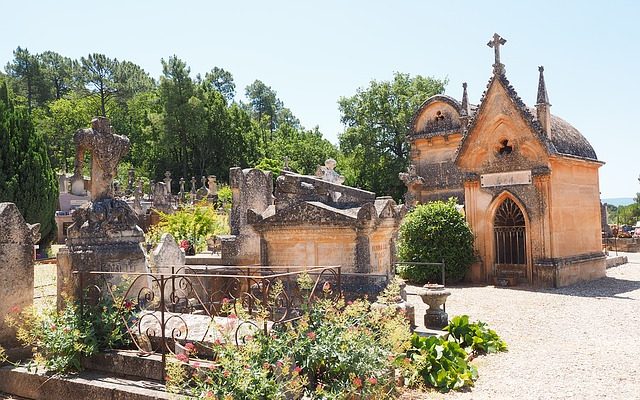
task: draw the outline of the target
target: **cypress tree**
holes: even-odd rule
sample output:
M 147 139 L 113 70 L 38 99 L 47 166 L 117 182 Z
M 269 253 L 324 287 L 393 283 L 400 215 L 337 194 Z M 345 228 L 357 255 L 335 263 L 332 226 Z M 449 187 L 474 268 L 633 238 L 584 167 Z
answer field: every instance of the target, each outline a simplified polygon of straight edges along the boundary
M 23 107 L 16 106 L 5 82 L 0 80 L 0 202 L 14 202 L 28 223 L 40 223 L 41 247 L 46 247 L 54 240 L 56 233 L 55 214 L 58 198 L 58 189 L 57 180 L 48 157 L 47 148 L 44 138 L 36 132 L 32 119 L 27 110 Z

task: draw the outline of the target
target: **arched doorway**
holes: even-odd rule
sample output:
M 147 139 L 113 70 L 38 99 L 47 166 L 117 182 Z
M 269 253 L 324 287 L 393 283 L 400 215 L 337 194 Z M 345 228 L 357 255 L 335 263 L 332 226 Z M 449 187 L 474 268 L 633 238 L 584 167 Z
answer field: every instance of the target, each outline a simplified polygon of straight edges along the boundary
M 511 277 L 515 278 L 520 282 L 528 282 L 527 266 L 526 223 L 524 214 L 518 205 L 510 198 L 506 198 L 500 205 L 495 213 L 494 222 L 495 269 L 496 277 Z

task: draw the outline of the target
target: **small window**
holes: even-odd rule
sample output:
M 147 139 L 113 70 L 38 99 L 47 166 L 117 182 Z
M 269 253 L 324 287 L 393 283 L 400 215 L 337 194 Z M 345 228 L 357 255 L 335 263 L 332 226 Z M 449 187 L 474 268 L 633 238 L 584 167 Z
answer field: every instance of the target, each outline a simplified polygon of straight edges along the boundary
M 498 150 L 499 155 L 507 155 L 512 153 L 513 148 L 510 144 L 509 146 L 509 141 L 506 139 L 505 139 L 501 141 L 500 144 L 501 145 Z

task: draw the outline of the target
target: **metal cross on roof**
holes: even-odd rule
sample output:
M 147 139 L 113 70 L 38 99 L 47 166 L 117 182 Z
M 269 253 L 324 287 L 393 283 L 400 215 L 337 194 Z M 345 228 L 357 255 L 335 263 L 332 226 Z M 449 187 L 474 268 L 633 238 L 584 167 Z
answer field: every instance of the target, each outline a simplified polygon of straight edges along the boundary
M 500 63 L 500 52 L 499 48 L 506 43 L 506 39 L 502 38 L 499 34 L 495 33 L 492 38 L 487 44 L 490 47 L 494 49 L 495 59 L 494 68 L 494 72 L 504 72 L 504 65 Z

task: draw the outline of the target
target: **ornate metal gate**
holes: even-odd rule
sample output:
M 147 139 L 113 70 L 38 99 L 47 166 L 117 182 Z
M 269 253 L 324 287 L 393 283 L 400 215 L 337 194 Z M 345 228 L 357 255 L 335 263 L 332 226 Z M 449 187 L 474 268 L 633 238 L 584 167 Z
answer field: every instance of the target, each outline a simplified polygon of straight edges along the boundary
M 524 215 L 516 203 L 507 198 L 500 206 L 495 216 L 494 225 L 495 253 L 495 261 L 496 267 L 503 265 L 506 266 L 521 266 L 527 264 L 526 249 L 526 229 Z

